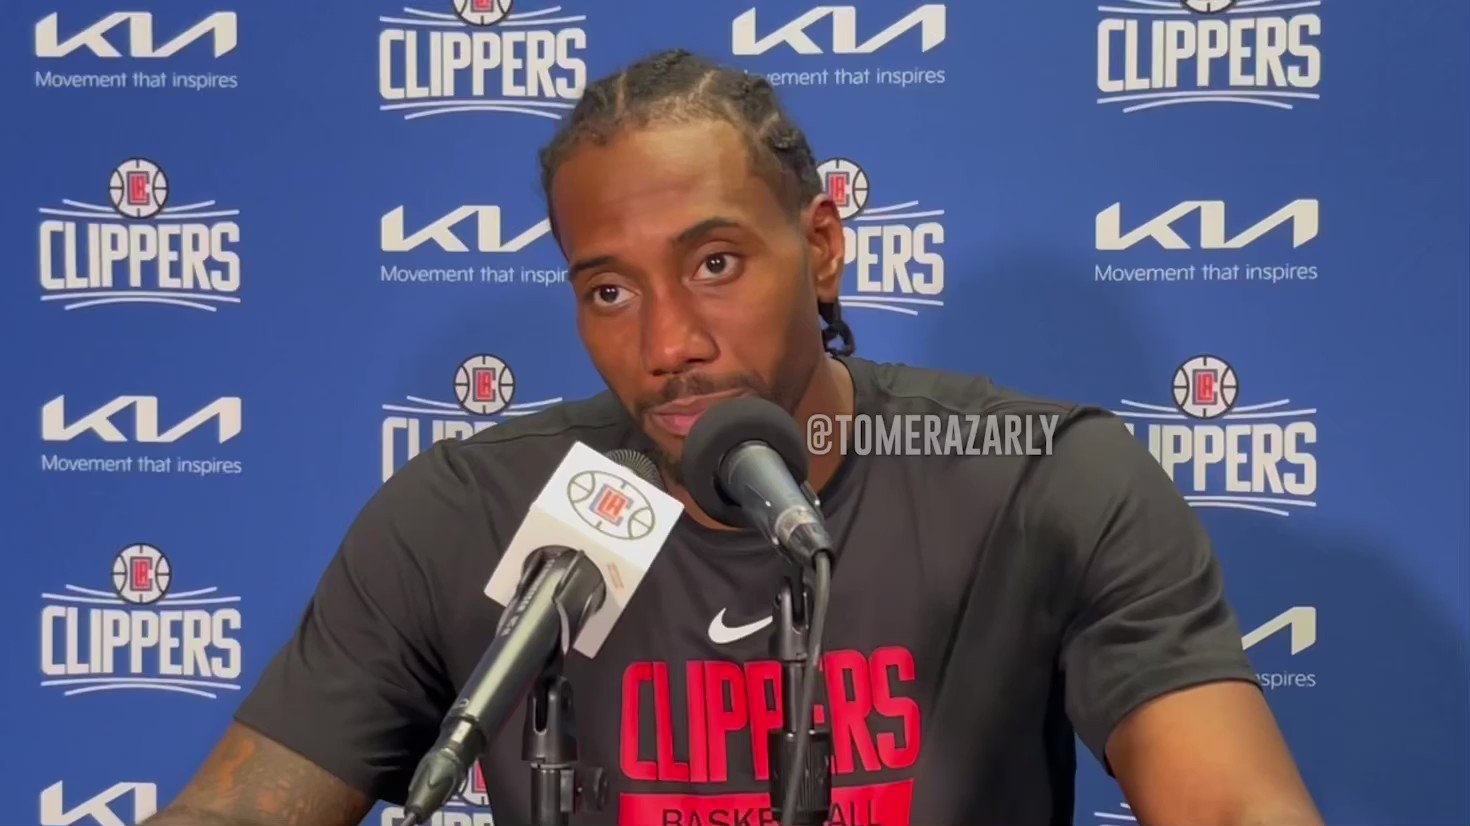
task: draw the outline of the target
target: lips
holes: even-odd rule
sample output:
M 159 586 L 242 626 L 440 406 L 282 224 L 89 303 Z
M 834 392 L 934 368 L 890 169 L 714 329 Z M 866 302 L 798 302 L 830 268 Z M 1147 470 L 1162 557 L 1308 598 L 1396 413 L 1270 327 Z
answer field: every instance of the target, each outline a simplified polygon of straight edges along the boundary
M 655 407 L 648 411 L 648 416 L 657 426 L 673 435 L 680 437 L 686 436 L 698 420 L 709 408 L 722 401 L 742 395 L 741 391 L 728 391 L 726 392 L 685 398 Z

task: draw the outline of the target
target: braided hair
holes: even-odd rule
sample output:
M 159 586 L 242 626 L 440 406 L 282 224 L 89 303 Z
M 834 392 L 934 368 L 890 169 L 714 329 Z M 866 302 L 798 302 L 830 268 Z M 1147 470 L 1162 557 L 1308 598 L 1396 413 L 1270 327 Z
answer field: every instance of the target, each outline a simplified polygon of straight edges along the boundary
M 541 181 L 549 212 L 552 179 L 560 166 L 584 140 L 603 146 L 620 130 L 658 123 L 684 123 L 713 119 L 726 120 L 740 131 L 758 174 L 764 178 L 793 219 L 823 188 L 808 141 L 780 104 L 771 85 L 760 76 L 719 65 L 679 48 L 654 54 L 589 85 L 567 120 L 540 153 Z M 834 355 L 851 355 L 855 350 L 855 339 L 836 302 L 819 302 L 818 312 L 825 325 L 822 334 L 824 348 Z M 842 345 L 831 344 L 840 337 Z

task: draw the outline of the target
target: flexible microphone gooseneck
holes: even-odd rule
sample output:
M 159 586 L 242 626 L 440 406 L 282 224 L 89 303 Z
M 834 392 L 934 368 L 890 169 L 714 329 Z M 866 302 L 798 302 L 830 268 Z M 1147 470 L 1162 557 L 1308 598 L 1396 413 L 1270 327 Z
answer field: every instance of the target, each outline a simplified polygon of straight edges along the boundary
M 521 702 L 549 656 L 563 640 L 570 644 L 586 617 L 601 606 L 607 587 L 596 565 L 582 552 L 563 547 L 547 547 L 534 552 L 527 560 L 517 598 L 502 615 L 495 636 L 444 719 L 437 743 L 421 760 L 412 779 L 404 807 L 406 825 L 423 823 L 446 803 L 488 741 L 501 728 L 515 706 Z
M 803 439 L 792 417 L 772 402 L 752 397 L 741 397 L 717 404 L 700 417 L 684 442 L 682 466 L 691 496 L 705 513 L 727 525 L 754 527 L 811 580 L 810 635 L 804 641 L 799 630 L 792 630 L 790 605 L 779 605 L 785 638 L 778 636 L 776 645 L 787 651 L 805 641 L 806 659 L 798 702 L 785 702 L 786 740 L 772 742 L 772 804 L 783 824 L 821 824 L 828 818 L 830 801 L 830 751 L 819 751 L 814 760 L 808 761 L 811 725 L 831 581 L 832 556 L 835 546 L 821 514 L 805 490 L 809 462 Z M 794 669 L 786 670 L 786 697 L 794 699 L 789 683 Z M 798 706 L 799 718 L 792 724 L 792 705 Z M 794 743 L 788 763 L 784 746 Z
M 635 555 L 640 539 L 618 545 L 619 540 L 600 533 L 571 533 L 556 526 L 556 519 L 573 519 L 581 526 L 581 517 L 559 516 L 544 499 L 566 496 L 566 482 L 555 475 L 536 502 L 497 566 L 495 577 L 519 568 L 518 579 L 508 580 L 501 602 L 506 605 L 492 641 L 444 719 L 437 742 L 421 760 L 410 783 L 402 826 L 422 825 L 449 800 L 471 765 L 508 719 L 515 704 L 530 698 L 538 703 L 553 702 L 544 692 L 543 672 L 554 660 L 569 653 L 574 639 L 580 648 L 595 614 L 604 608 L 619 614 L 616 588 L 624 588 L 624 604 L 640 562 L 645 569 L 663 541 L 662 535 L 643 538 L 643 555 Z M 528 726 L 528 759 L 533 760 L 533 793 L 542 782 L 552 794 L 548 800 L 533 799 L 532 814 L 539 824 L 538 809 L 560 822 L 563 803 L 574 807 L 582 789 L 566 790 L 563 777 L 577 782 L 573 771 L 547 755 L 575 753 L 573 732 L 556 726 L 570 726 L 570 686 L 565 686 L 554 723 L 548 716 L 546 732 Z M 603 458 L 581 444 L 575 445 L 556 473 L 561 477 L 581 478 L 606 467 L 599 463 L 609 459 L 634 472 L 653 491 L 640 494 L 622 487 L 627 496 L 666 496 L 656 466 L 645 454 L 619 448 Z M 615 573 L 612 592 L 599 567 L 599 561 Z M 531 550 L 520 561 L 514 551 L 523 538 Z M 591 789 L 594 802 L 605 793 L 605 787 Z
M 665 491 L 665 486 L 657 465 L 648 455 L 637 450 L 625 448 L 618 448 L 607 452 L 607 457 L 633 472 L 641 479 L 660 491 Z

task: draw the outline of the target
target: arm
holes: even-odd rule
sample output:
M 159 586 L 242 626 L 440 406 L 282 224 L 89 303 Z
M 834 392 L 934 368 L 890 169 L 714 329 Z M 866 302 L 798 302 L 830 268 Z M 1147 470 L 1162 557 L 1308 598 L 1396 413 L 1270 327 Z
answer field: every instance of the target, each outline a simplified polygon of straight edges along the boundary
M 374 801 L 296 753 L 240 724 L 233 722 L 182 793 L 160 813 L 144 822 L 147 826 L 356 826 L 369 811 Z
M 1305 787 L 1260 690 L 1254 685 L 1236 682 L 1206 684 L 1174 692 L 1148 702 L 1125 718 L 1110 737 L 1106 751 L 1115 775 L 1141 824 L 1209 823 L 1224 826 L 1320 826 L 1324 825 Z
M 1143 826 L 1321 826 L 1321 822 L 1273 718 L 1242 647 L 1239 627 L 1226 598 L 1223 574 L 1203 526 L 1167 474 L 1115 417 L 1095 416 L 1077 421 L 1059 440 L 1049 467 L 1039 468 L 1045 494 L 1031 524 L 1069 563 L 1072 613 L 1064 639 L 1061 664 L 1066 677 L 1067 709 L 1080 737 L 1117 780 Z
M 354 521 L 326 569 L 292 636 L 267 664 L 253 688 L 236 709 L 232 725 L 179 798 L 147 826 L 353 826 L 379 800 L 400 804 L 418 759 L 433 745 L 442 716 L 455 695 L 442 660 L 439 629 L 446 622 L 438 607 L 465 603 L 464 590 L 476 595 L 474 582 L 450 583 L 436 568 L 447 555 L 472 553 L 482 557 L 494 546 L 469 480 L 454 459 L 449 442 L 419 454 L 376 493 Z

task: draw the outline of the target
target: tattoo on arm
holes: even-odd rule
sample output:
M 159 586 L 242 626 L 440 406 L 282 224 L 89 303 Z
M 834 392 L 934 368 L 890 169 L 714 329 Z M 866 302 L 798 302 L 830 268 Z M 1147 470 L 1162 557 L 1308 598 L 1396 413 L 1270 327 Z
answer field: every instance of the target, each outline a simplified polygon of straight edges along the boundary
M 356 789 L 285 747 L 237 724 L 233 724 L 179 797 L 156 817 L 146 821 L 146 826 L 356 826 L 371 807 L 372 801 Z

